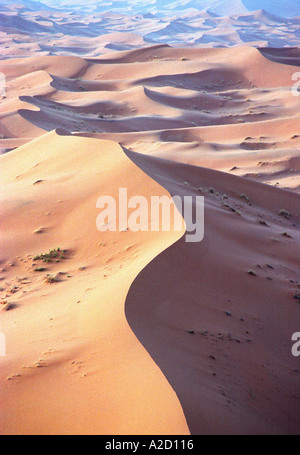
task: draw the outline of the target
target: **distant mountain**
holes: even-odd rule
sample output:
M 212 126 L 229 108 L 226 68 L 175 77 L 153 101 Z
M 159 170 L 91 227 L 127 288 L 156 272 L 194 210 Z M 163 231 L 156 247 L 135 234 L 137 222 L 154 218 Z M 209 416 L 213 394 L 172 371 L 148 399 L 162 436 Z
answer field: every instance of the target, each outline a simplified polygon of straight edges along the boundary
M 218 1 L 210 2 L 214 4 L 208 8 L 208 11 L 210 11 L 220 16 L 227 16 L 243 14 L 248 13 L 249 11 L 244 5 L 242 0 L 220 0 Z
M 251 23 L 256 22 L 260 22 L 263 24 L 274 24 L 278 23 L 282 24 L 283 23 L 288 19 L 281 16 L 276 15 L 264 10 L 257 10 L 253 12 L 248 12 L 247 14 L 243 15 L 237 15 L 240 22 L 247 22 Z
M 241 0 L 245 6 L 249 11 L 253 11 L 262 9 L 270 13 L 283 17 L 294 17 L 300 15 L 300 0 L 283 0 L 285 1 L 279 0 Z
M 225 16 L 236 15 L 258 10 L 263 10 L 281 17 L 292 17 L 300 15 L 300 0 L 224 0 L 197 0 L 199 1 L 189 2 L 189 8 L 193 3 L 195 9 L 207 9 L 220 16 Z
M 8 3 L 19 3 L 24 4 L 24 5 L 28 10 L 37 11 L 49 10 L 51 11 L 56 9 L 52 7 L 51 7 L 47 0 L 43 1 L 43 2 L 32 0 L 22 0 L 21 2 L 19 1 L 11 1 Z M 1 2 L 3 0 L 0 0 L 0 4 Z

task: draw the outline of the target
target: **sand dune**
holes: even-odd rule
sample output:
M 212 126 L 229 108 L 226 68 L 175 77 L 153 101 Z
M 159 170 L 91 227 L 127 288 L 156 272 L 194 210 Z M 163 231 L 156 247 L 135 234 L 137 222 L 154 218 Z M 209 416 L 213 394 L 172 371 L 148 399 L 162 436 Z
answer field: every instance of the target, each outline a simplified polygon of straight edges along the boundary
M 129 194 L 156 195 L 169 194 L 151 180 L 127 158 L 120 147 L 114 142 L 65 136 L 52 132 L 1 157 L 3 188 L 1 217 L 4 221 L 1 236 L 4 247 L 1 252 L 3 286 L 2 294 L 14 308 L 1 316 L 1 330 L 7 334 L 9 357 L 1 359 L 1 434 L 66 434 L 141 434 L 149 432 L 156 434 L 184 434 L 188 432 L 183 413 L 175 394 L 158 368 L 141 346 L 127 325 L 124 314 L 124 302 L 129 286 L 142 267 L 182 234 L 116 232 L 100 233 L 96 228 L 96 199 L 103 194 L 116 195 L 118 181 L 128 188 Z M 63 258 L 46 265 L 33 257 L 57 246 L 66 251 Z M 47 273 L 57 277 L 54 284 L 44 284 Z M 13 230 L 21 224 L 24 228 L 15 235 Z M 45 270 L 36 272 L 43 264 Z M 34 234 L 41 227 L 42 233 Z
M 299 409 L 297 396 L 297 361 L 289 356 L 289 347 L 285 342 L 286 334 L 293 326 L 296 331 L 298 322 L 294 318 L 296 308 L 292 296 L 299 274 L 299 230 L 293 222 L 299 223 L 299 197 L 294 194 L 218 172 L 160 160 L 129 152 L 128 156 L 174 195 L 199 194 L 199 185 L 206 199 L 205 213 L 206 231 L 204 241 L 194 244 L 180 240 L 154 259 L 139 275 L 133 283 L 126 300 L 126 315 L 130 325 L 142 343 L 162 370 L 179 397 L 192 434 L 262 434 L 295 433 L 299 431 Z M 278 213 L 283 206 L 288 206 L 293 216 L 289 221 L 283 221 Z M 246 194 L 250 202 L 243 202 L 242 194 Z M 282 236 L 285 231 L 289 232 L 289 239 Z M 255 276 L 248 275 L 251 268 L 255 271 Z M 153 289 L 152 282 L 160 283 Z M 187 181 L 188 185 L 184 187 L 182 181 Z
M 291 335 L 299 330 L 300 132 L 299 99 L 292 90 L 293 75 L 299 71 L 299 49 L 292 46 L 299 42 L 298 18 L 288 17 L 288 4 L 278 18 L 278 1 L 268 10 L 251 11 L 247 0 L 228 2 L 203 1 L 205 11 L 196 11 L 194 1 L 171 2 L 171 13 L 159 15 L 160 1 L 151 2 L 153 10 L 144 12 L 136 1 L 113 6 L 107 13 L 97 1 L 62 11 L 58 2 L 51 8 L 25 0 L 18 6 L 3 1 L 0 8 L 2 57 L 0 71 L 7 81 L 1 99 L 0 167 L 1 173 L 0 331 L 6 335 L 7 355 L 0 358 L 0 434 L 148 434 L 169 435 L 224 434 L 299 434 L 299 359 L 291 355 Z M 184 222 L 181 231 L 160 231 L 123 229 L 101 232 L 96 227 L 98 197 L 109 194 L 118 200 L 119 188 L 127 188 L 129 196 L 142 195 L 149 201 L 152 196 L 205 196 L 204 239 L 198 243 L 187 243 Z M 113 221 L 121 221 L 118 211 Z
M 299 169 L 289 166 L 289 159 L 298 156 L 299 136 L 298 98 L 291 91 L 292 75 L 298 71 L 297 51 L 264 49 L 260 50 L 244 47 L 237 49 L 180 49 L 167 46 L 152 46 L 145 49 L 116 52 L 97 59 L 84 59 L 76 57 L 33 57 L 29 59 L 13 59 L 2 61 L 1 70 L 7 77 L 7 91 L 1 113 L 2 135 L 1 150 L 9 150 L 19 145 L 19 139 L 28 140 L 59 127 L 71 133 L 96 136 L 100 138 L 116 140 L 126 147 L 142 153 L 149 153 L 170 159 L 227 171 L 234 168 L 233 173 L 282 187 L 299 191 Z M 262 167 L 263 162 L 274 164 Z M 182 150 L 182 143 L 186 143 L 186 148 Z
M 111 11 L 107 12 L 107 7 L 100 8 L 99 2 L 66 3 L 62 6 L 58 3 L 53 10 L 35 2 L 32 6 L 23 0 L 21 5 L 5 5 L 0 10 L 1 33 L 0 37 L 1 53 L 8 58 L 19 56 L 30 56 L 34 52 L 41 55 L 68 55 L 88 57 L 96 57 L 101 54 L 144 47 L 153 43 L 184 45 L 200 47 L 227 47 L 245 45 L 260 47 L 299 46 L 299 20 L 300 10 L 293 0 L 284 3 L 264 2 L 260 0 L 254 8 L 242 1 L 234 0 L 228 1 L 214 0 L 195 2 L 168 3 L 167 8 L 165 2 L 152 2 L 146 5 L 135 2 L 131 5 L 126 2 L 111 2 Z M 149 10 L 147 15 L 145 8 Z

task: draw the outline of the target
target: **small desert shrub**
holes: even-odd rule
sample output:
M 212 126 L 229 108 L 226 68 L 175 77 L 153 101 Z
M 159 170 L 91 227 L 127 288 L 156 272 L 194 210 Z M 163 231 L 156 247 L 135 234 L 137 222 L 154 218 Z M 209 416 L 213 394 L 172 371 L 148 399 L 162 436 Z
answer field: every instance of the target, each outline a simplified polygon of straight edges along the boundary
M 256 271 L 254 271 L 251 269 L 249 269 L 247 273 L 252 276 L 257 276 L 255 272 Z
M 259 220 L 259 224 L 263 225 L 264 226 L 270 226 L 267 224 L 268 223 L 263 220 Z
M 57 258 L 63 259 L 65 258 L 64 254 L 66 253 L 66 250 L 61 250 L 60 248 L 56 248 L 49 251 L 49 253 L 42 254 L 38 255 L 33 258 L 34 261 L 39 260 L 41 260 L 46 263 L 51 262 L 52 259 L 59 259 Z
M 47 284 L 51 284 L 57 282 L 57 278 L 55 276 L 51 275 L 48 274 L 45 279 L 45 281 Z
M 282 209 L 277 213 L 281 216 L 283 216 L 288 219 L 292 216 L 291 215 L 287 210 L 283 209 Z
M 243 193 L 239 196 L 247 202 L 249 202 L 250 201 L 247 195 Z
M 281 234 L 282 236 L 292 239 L 293 237 L 289 234 L 286 232 L 285 232 Z

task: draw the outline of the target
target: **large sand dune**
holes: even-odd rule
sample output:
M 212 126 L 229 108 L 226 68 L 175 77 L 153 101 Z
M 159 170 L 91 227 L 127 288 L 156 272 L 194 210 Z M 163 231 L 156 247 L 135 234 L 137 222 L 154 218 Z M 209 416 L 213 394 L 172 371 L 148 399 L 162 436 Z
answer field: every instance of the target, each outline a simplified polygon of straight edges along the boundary
M 96 201 L 103 193 L 117 196 L 119 183 L 128 188 L 129 194 L 152 195 L 168 194 L 162 187 L 149 178 L 127 158 L 119 145 L 113 142 L 66 136 L 51 132 L 2 157 L 1 166 L 4 189 L 1 218 L 3 222 L 1 259 L 2 294 L 8 295 L 11 311 L 1 311 L 1 331 L 7 335 L 8 356 L 1 359 L 1 434 L 146 434 L 179 434 L 189 432 L 178 399 L 159 369 L 137 340 L 127 324 L 124 313 L 124 301 L 131 283 L 141 269 L 182 234 L 116 232 L 100 233 L 96 227 Z M 66 250 L 65 257 L 46 266 L 33 257 L 56 247 Z M 56 276 L 57 282 L 45 284 L 46 273 Z M 42 264 L 46 269 L 42 272 L 36 271 Z
M 299 358 L 291 356 L 291 335 L 300 330 L 299 282 L 300 230 L 300 134 L 299 99 L 292 90 L 293 75 L 299 71 L 300 61 L 298 48 L 273 48 L 262 38 L 240 36 L 257 21 L 268 35 L 276 32 L 270 43 L 298 40 L 298 22 L 293 19 L 279 19 L 266 11 L 249 12 L 244 1 L 230 4 L 241 8 L 239 17 L 222 17 L 211 10 L 205 12 L 185 11 L 190 20 L 181 22 L 175 15 L 167 19 L 150 14 L 131 16 L 126 33 L 119 33 L 124 26 L 122 12 L 95 12 L 93 2 L 86 6 L 85 15 L 49 9 L 35 11 L 30 1 L 24 9 L 6 4 L 1 7 L 3 57 L 0 68 L 7 82 L 1 101 L 1 182 L 0 331 L 6 335 L 7 355 L 0 358 L 0 434 L 300 434 Z M 185 230 L 160 232 L 124 230 L 101 232 L 97 229 L 97 199 L 104 194 L 118 198 L 119 188 L 127 188 L 129 196 L 205 196 L 205 235 L 201 243 L 186 243 Z M 198 41 L 197 47 L 169 46 L 163 35 L 171 37 L 176 41 Z M 229 46 L 211 48 L 220 32 Z M 208 33 L 193 34 L 196 23 L 207 27 Z M 38 256 L 52 250 L 48 263 Z M 155 43 L 149 42 L 148 34 L 155 35 Z M 255 40 L 258 47 L 244 45 Z M 194 2 L 183 2 L 188 9 Z M 216 34 L 211 29 L 218 23 Z

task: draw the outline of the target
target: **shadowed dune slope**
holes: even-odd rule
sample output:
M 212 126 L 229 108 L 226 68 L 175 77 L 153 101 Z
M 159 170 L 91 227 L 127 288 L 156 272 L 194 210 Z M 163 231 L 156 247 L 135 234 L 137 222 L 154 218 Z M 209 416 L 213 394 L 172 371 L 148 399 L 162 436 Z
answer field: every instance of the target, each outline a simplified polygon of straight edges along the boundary
M 189 434 L 180 403 L 164 376 L 131 331 L 124 314 L 124 302 L 131 283 L 143 267 L 165 248 L 182 236 L 184 232 L 165 232 L 97 231 L 96 220 L 101 208 L 95 208 L 98 197 L 110 195 L 118 200 L 119 185 L 128 189 L 128 198 L 139 193 L 148 200 L 152 195 L 170 195 L 128 159 L 116 142 L 76 137 L 53 131 L 0 157 L 1 173 L 1 284 L 0 331 L 7 336 L 7 357 L 0 357 L 0 430 L 1 434 Z M 38 257 L 59 248 L 59 253 L 44 262 Z
M 184 237 L 164 251 L 142 270 L 131 286 L 127 296 L 125 308 L 127 320 L 136 335 L 166 376 L 179 398 L 192 434 L 298 434 L 300 421 L 299 404 L 299 391 L 300 381 L 297 358 L 292 357 L 290 351 L 290 337 L 297 329 L 300 316 L 299 304 L 293 297 L 299 285 L 299 243 L 300 199 L 298 195 L 218 172 L 127 152 L 128 156 L 142 169 L 174 195 L 205 195 L 205 236 L 201 243 L 187 243 Z M 291 218 L 287 219 L 277 213 L 284 207 L 291 212 Z

